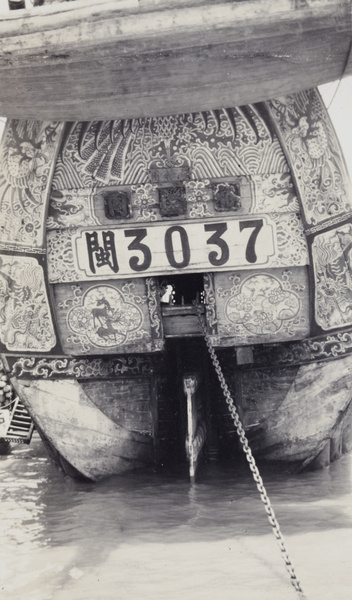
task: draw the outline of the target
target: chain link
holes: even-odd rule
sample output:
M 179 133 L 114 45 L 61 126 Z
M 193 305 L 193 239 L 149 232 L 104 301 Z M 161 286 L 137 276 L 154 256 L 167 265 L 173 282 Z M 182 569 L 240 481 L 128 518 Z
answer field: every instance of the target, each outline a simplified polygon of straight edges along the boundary
M 268 496 L 251 450 L 242 424 L 220 365 L 216 352 L 212 346 L 206 331 L 206 326 L 201 313 L 201 306 L 198 304 L 196 308 L 198 320 L 212 361 L 229 410 L 232 417 L 247 460 L 262 501 L 275 537 L 278 543 L 285 565 L 290 577 L 291 583 L 302 600 L 306 599 L 296 575 L 293 566 L 286 549 L 284 540 L 270 500 Z

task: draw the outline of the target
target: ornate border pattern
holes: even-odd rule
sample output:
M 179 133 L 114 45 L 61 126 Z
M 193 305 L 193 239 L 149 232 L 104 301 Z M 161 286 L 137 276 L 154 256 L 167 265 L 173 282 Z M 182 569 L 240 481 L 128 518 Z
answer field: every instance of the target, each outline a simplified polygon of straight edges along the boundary
M 43 379 L 60 378 L 93 379 L 122 377 L 134 375 L 145 376 L 151 376 L 154 372 L 156 365 L 156 361 L 151 356 L 136 356 L 131 355 L 127 356 L 110 358 L 86 358 L 56 357 L 51 358 L 33 357 L 6 357 L 12 377 L 23 378 L 39 378 Z
M 352 354 L 352 329 L 348 329 L 343 331 L 313 338 L 309 338 L 302 341 L 289 343 L 283 343 L 277 346 L 254 347 L 254 360 L 255 366 L 292 365 L 308 364 L 312 362 L 321 361 L 334 360 Z
M 158 297 L 159 293 L 159 288 L 156 279 L 152 277 L 148 277 L 150 278 L 146 278 L 147 298 L 148 309 L 149 311 L 151 332 L 153 340 L 153 345 L 155 350 L 162 350 L 164 346 L 163 325 L 162 321 L 161 314 L 160 302 Z
M 203 277 L 204 279 L 204 299 L 206 311 L 206 316 L 207 332 L 210 337 L 211 343 L 216 345 L 219 343 L 218 332 L 218 324 L 216 308 L 216 301 L 214 283 L 214 275 L 211 273 L 204 273 Z

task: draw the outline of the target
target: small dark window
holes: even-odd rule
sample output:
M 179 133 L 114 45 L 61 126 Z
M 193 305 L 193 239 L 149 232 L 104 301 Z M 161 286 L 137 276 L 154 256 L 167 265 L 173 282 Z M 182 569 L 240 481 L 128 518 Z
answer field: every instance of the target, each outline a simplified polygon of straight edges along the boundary
M 106 218 L 111 219 L 120 219 L 129 218 L 130 214 L 129 205 L 130 207 L 130 200 L 128 192 L 124 191 L 111 190 L 103 192 L 104 206 L 104 210 Z
M 159 188 L 159 195 L 160 211 L 161 215 L 165 217 L 169 217 L 178 216 L 186 214 L 187 208 L 185 186 L 172 186 L 172 187 Z
M 238 211 L 241 207 L 240 186 L 239 182 L 232 183 L 224 182 L 222 183 L 218 183 L 213 186 L 213 196 L 214 206 L 215 210 L 220 212 L 229 211 Z
M 159 278 L 160 297 L 162 302 L 171 305 L 192 305 L 193 302 L 200 303 L 204 302 L 204 288 L 203 273 L 191 273 L 193 274 L 181 275 L 172 275 Z
M 25 0 L 9 0 L 8 2 L 10 11 L 11 10 L 24 9 L 25 7 Z

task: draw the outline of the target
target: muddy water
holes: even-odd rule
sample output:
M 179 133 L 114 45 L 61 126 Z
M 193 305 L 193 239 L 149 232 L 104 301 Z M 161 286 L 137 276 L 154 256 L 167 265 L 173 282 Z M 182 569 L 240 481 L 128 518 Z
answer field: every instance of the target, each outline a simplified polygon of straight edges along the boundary
M 298 597 L 291 584 L 256 489 L 246 468 L 222 467 L 212 464 L 203 470 L 198 484 L 191 490 L 183 473 L 135 475 L 110 479 L 95 485 L 79 483 L 66 478 L 51 464 L 38 438 L 28 447 L 15 446 L 11 455 L 0 458 L 1 525 L 0 530 L 0 598 L 35 600 L 230 600 L 290 600 Z M 308 600 L 351 600 L 352 593 L 352 456 L 346 456 L 325 470 L 293 477 L 271 471 L 262 474 L 279 522 L 296 572 Z

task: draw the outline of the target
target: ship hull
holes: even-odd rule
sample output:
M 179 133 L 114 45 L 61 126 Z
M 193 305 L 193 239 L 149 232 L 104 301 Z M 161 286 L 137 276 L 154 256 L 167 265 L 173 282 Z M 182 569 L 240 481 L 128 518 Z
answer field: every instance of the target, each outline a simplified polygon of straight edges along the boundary
M 29 11 L 17 11 L 1 16 L 0 25 L 0 114 L 7 117 L 75 121 L 135 118 L 193 112 L 254 103 L 327 83 L 351 73 L 352 64 L 349 60 L 351 22 L 350 1 L 324 0 L 317 2 L 250 0 L 243 2 L 152 2 L 103 2 L 78 2 L 39 7 Z
M 175 427 L 175 409 L 170 396 L 159 395 L 159 415 L 152 428 L 147 424 L 147 415 L 154 414 L 153 397 L 145 393 L 138 409 L 134 398 L 130 397 L 130 404 L 134 404 L 133 424 L 121 424 L 121 416 L 127 409 L 122 396 L 126 391 L 126 381 L 115 379 L 113 386 L 106 379 L 94 380 L 94 386 L 71 379 L 26 381 L 12 379 L 13 386 L 31 415 L 44 442 L 57 465 L 68 475 L 95 481 L 111 475 L 119 475 L 128 471 L 158 469 L 183 464 L 186 477 L 186 463 L 190 453 L 187 436 L 186 451 L 182 450 L 182 440 L 186 438 L 185 424 L 180 419 Z M 306 366 L 277 369 L 232 369 L 232 374 L 226 373 L 227 382 L 234 391 L 233 397 L 256 461 L 278 464 L 281 468 L 295 471 L 325 467 L 352 448 L 352 356 L 327 363 L 312 363 Z M 199 405 L 205 418 L 202 432 L 202 447 L 205 443 L 205 458 L 212 448 L 219 461 L 230 461 L 235 464 L 242 460 L 242 451 L 232 419 L 222 396 L 214 374 L 208 383 L 215 392 L 215 400 L 209 412 L 209 400 L 203 390 Z M 137 390 L 140 385 L 140 378 L 130 378 L 131 387 Z M 182 399 L 177 408 L 186 415 L 186 398 Z M 144 424 L 141 413 L 141 403 L 144 411 Z M 105 391 L 110 385 L 110 397 Z M 211 373 L 211 363 L 207 367 Z
M 192 463 L 191 479 L 201 457 L 240 460 L 242 451 L 203 338 L 215 348 L 256 458 L 303 468 L 327 464 L 349 446 L 351 422 L 352 292 L 352 193 L 337 138 L 318 92 L 313 89 L 259 104 L 152 118 L 59 123 L 24 120 L 8 122 L 2 139 L 0 185 L 0 350 L 6 371 L 56 461 L 66 472 L 94 480 L 131 470 L 174 465 Z M 182 385 L 189 375 L 198 382 L 194 394 Z
M 261 460 L 278 463 L 286 463 L 299 470 L 327 465 L 351 448 L 351 437 L 352 359 L 349 357 L 327 363 L 313 363 L 295 368 L 257 370 L 253 372 L 242 372 L 237 386 L 239 407 L 253 454 Z
M 24 384 L 18 381 L 13 386 L 26 405 L 45 443 L 50 449 L 55 461 L 69 473 L 69 467 L 82 477 L 95 481 L 115 474 L 119 474 L 143 467 L 147 468 L 152 462 L 152 440 L 150 435 L 136 431 L 115 422 L 100 409 L 96 402 L 85 393 L 84 387 L 74 380 L 49 381 L 39 380 Z M 100 381 L 101 390 L 108 385 L 106 381 Z

